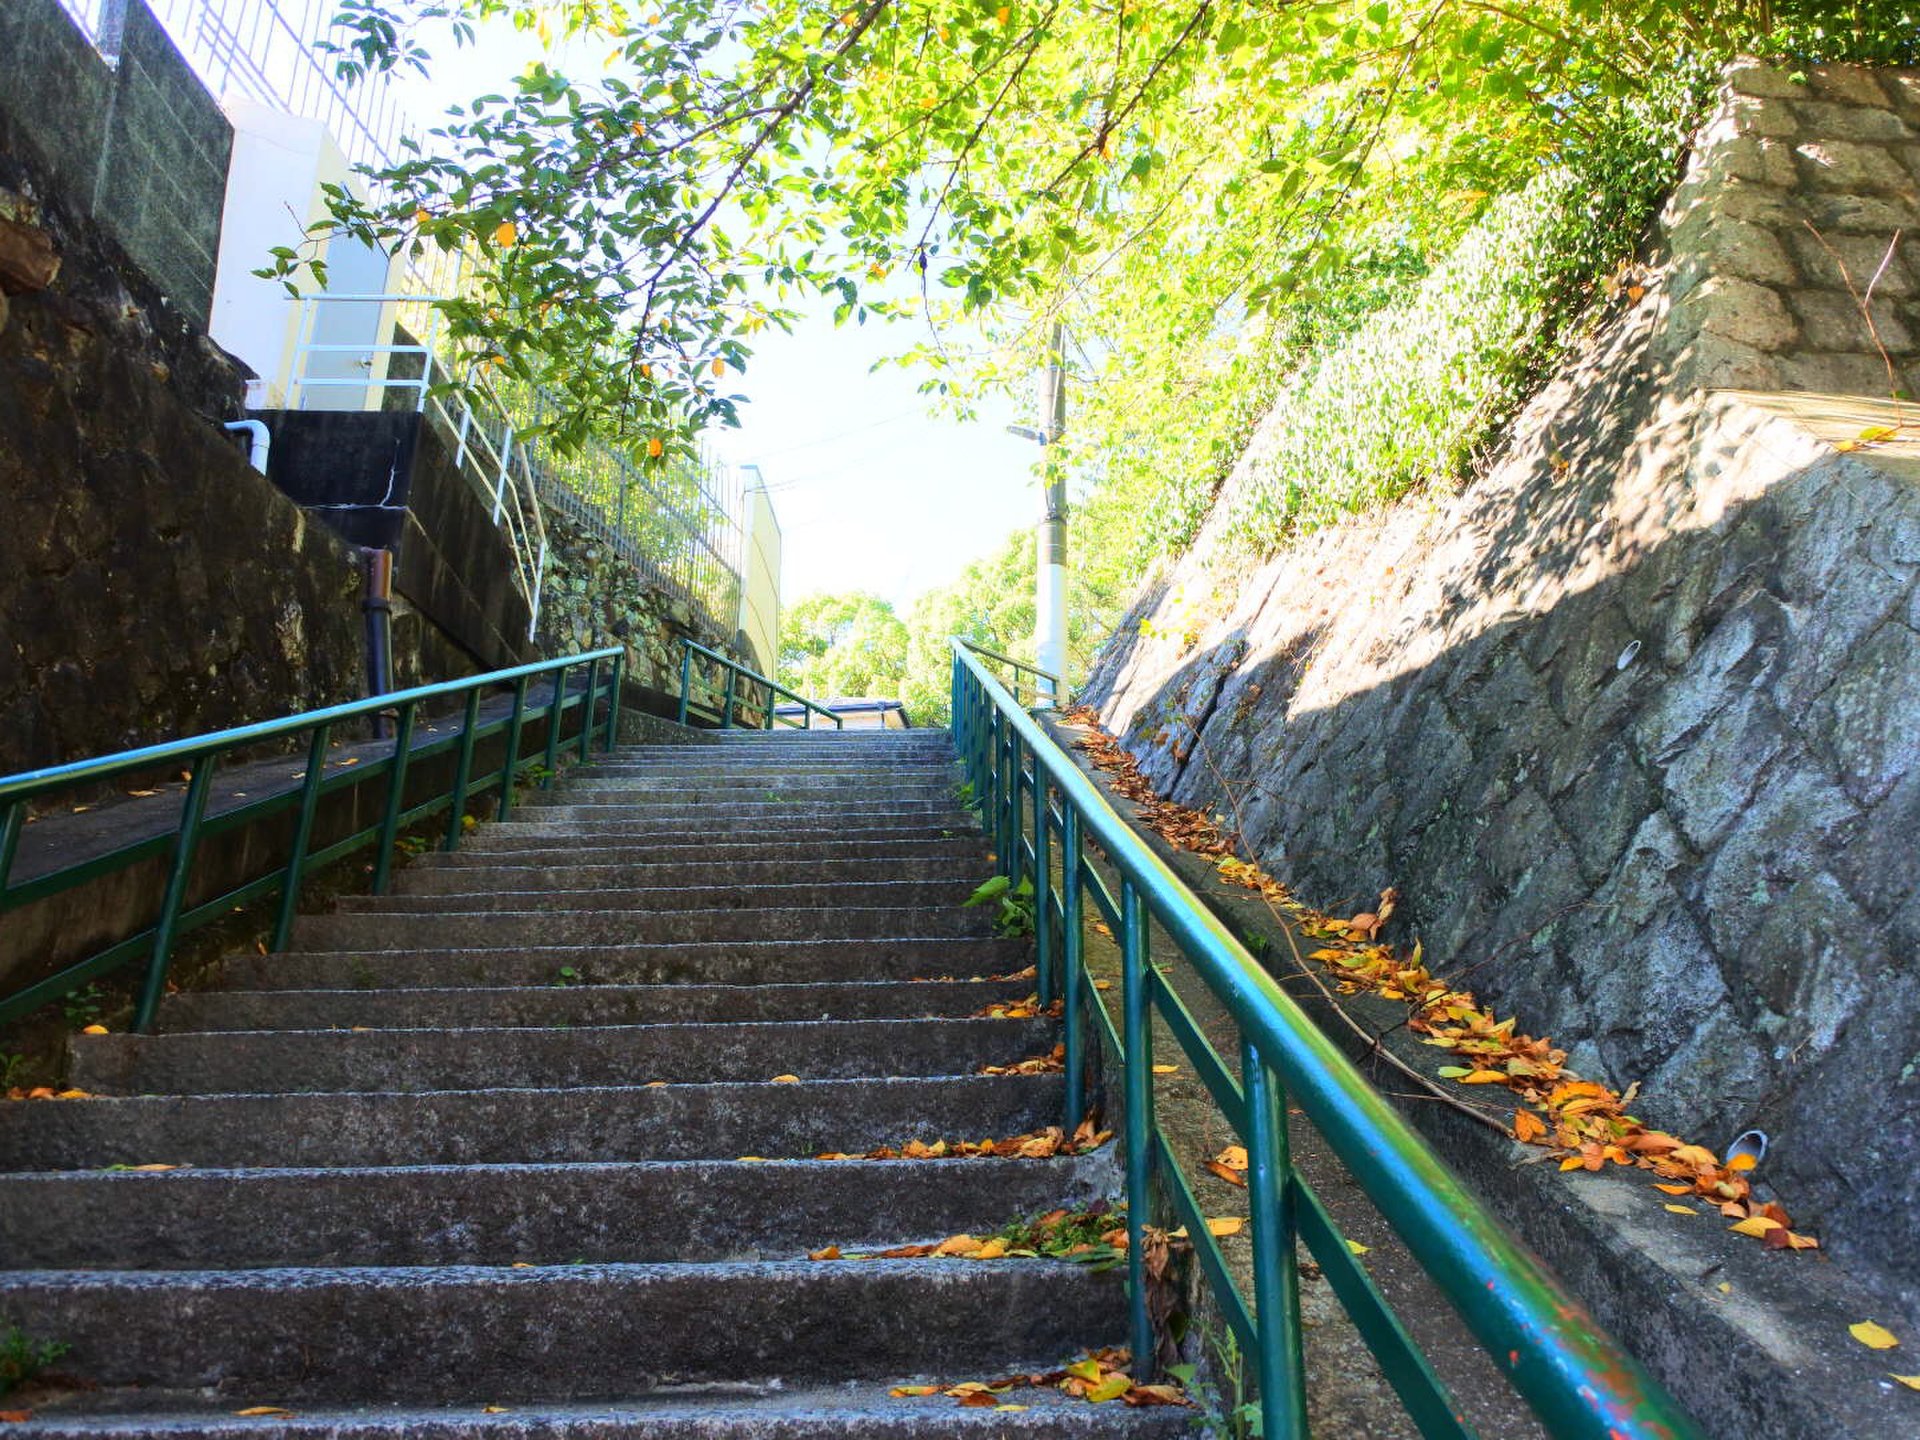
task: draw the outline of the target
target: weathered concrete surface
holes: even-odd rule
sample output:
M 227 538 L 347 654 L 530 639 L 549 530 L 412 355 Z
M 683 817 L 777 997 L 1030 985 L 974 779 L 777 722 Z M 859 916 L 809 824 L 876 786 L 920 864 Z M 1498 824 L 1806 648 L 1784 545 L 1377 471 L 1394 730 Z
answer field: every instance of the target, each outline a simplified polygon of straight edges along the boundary
M 1038 1161 L 986 1158 L 939 1161 L 798 1161 L 776 1166 L 727 1160 L 527 1166 L 414 1166 L 379 1168 L 0 1176 L 0 1228 L 8 1237 L 8 1263 L 27 1268 L 225 1269 L 293 1265 L 478 1265 L 793 1259 L 830 1243 L 850 1251 L 992 1231 L 1010 1219 L 1109 1194 L 1113 1180 L 1106 1156 Z
M 339 912 L 432 913 L 436 911 L 622 909 L 649 912 L 767 908 L 785 911 L 837 907 L 858 909 L 962 906 L 980 883 L 970 878 L 954 879 L 950 867 L 946 878 L 919 880 L 885 878 L 824 883 L 746 884 L 689 884 L 679 888 L 606 886 L 598 889 L 548 889 L 497 884 L 489 889 L 450 894 L 402 894 L 342 897 L 335 905 Z
M 561 971 L 571 967 L 581 984 L 752 983 L 956 977 L 962 979 L 1011 973 L 1031 963 L 1031 948 L 1020 941 L 876 938 L 832 941 L 782 940 L 679 944 L 523 947 L 482 952 L 438 949 L 282 953 L 270 956 L 238 956 L 229 961 L 224 982 L 236 989 L 340 986 L 364 989 L 516 984 L 552 985 L 573 980 Z
M 770 1081 L 781 1074 L 810 1079 L 969 1074 L 987 1065 L 1006 1065 L 1052 1049 L 1054 1026 L 1047 1020 L 911 1019 L 654 1024 L 490 1030 L 483 1034 L 457 1029 L 312 1030 L 194 1034 L 79 1036 L 74 1040 L 71 1075 L 77 1088 L 107 1095 L 328 1092 L 433 1092 L 507 1087 L 572 1088 L 655 1081 L 695 1084 Z
M 105 1384 L 207 1388 L 233 1396 L 459 1403 L 485 1393 L 502 1401 L 611 1399 L 674 1384 L 709 1382 L 816 1382 L 887 1378 L 933 1365 L 952 1372 L 993 1375 L 1048 1366 L 1087 1347 L 1120 1342 L 1126 1329 L 1118 1275 L 1059 1261 L 975 1262 L 940 1260 L 819 1263 L 797 1262 L 552 1266 L 521 1270 L 466 1267 L 137 1272 L 18 1271 L 0 1288 L 0 1317 L 68 1340 L 62 1364 Z
M 587 984 L 400 990 L 228 990 L 184 993 L 171 997 L 162 1017 L 171 1032 L 377 1028 L 635 1025 L 701 1021 L 846 1020 L 929 1016 L 966 1017 L 992 1004 L 1017 1002 L 1034 991 L 1032 978 L 1014 981 L 880 982 L 639 985 Z
M 415 864 L 397 879 L 395 894 L 430 895 L 482 894 L 534 890 L 555 894 L 595 889 L 662 888 L 693 883 L 712 874 L 711 862 L 669 862 L 622 865 L 585 864 L 575 867 L 468 862 L 428 867 Z M 932 854 L 914 858 L 878 857 L 870 860 L 789 858 L 776 860 L 742 858 L 727 866 L 727 874 L 744 886 L 786 886 L 811 881 L 854 884 L 935 879 L 952 873 L 954 860 L 978 862 L 982 876 L 987 873 L 984 844 L 956 845 L 944 859 Z M 761 853 L 758 847 L 747 847 L 747 854 Z
M 759 1156 L 808 1157 L 828 1152 L 857 1153 L 914 1139 L 1020 1134 L 1059 1120 L 1064 1086 L 1057 1075 L 804 1081 L 798 1084 L 671 1085 L 658 1088 L 512 1089 L 452 1092 L 129 1098 L 19 1104 L 0 1113 L 0 1167 L 9 1170 L 90 1170 L 118 1163 L 248 1167 L 559 1163 Z
M 206 1411 L 202 1396 L 180 1395 L 178 1413 L 144 1413 L 132 1419 L 114 1413 L 115 1403 L 152 1405 L 156 1397 L 82 1394 L 61 1405 L 43 1407 L 22 1434 L 38 1437 L 163 1436 L 170 1440 L 227 1440 L 231 1437 L 296 1436 L 311 1440 L 655 1440 L 976 1440 L 1079 1440 L 1092 1436 L 1171 1436 L 1189 1432 L 1187 1412 L 1091 1406 L 1051 1391 L 1022 1392 L 1020 1413 L 959 1407 L 939 1396 L 901 1400 L 882 1384 L 807 1387 L 689 1387 L 604 1406 L 521 1405 L 502 1415 L 404 1407 L 305 1408 L 293 1418 L 265 1422 Z M 899 1377 L 903 1380 L 953 1380 L 952 1374 Z
M 1570 1047 L 1576 1067 L 1619 1085 L 1642 1082 L 1637 1114 L 1717 1148 L 1750 1124 L 1773 1134 L 1768 1174 L 1792 1214 L 1886 1304 L 1920 1319 L 1920 1230 L 1905 1191 L 1920 1151 L 1920 850 L 1920 631 L 1920 448 L 1904 436 L 1858 447 L 1862 430 L 1901 420 L 1862 322 L 1845 327 L 1839 276 L 1803 221 L 1841 251 L 1861 288 L 1900 229 L 1920 218 L 1913 76 L 1814 70 L 1805 86 L 1751 65 L 1737 70 L 1662 224 L 1651 269 L 1522 415 L 1502 456 L 1458 496 L 1426 496 L 1302 541 L 1258 568 L 1235 563 L 1218 544 L 1221 526 L 1148 591 L 1099 661 L 1087 692 L 1164 792 L 1230 818 L 1267 866 L 1328 910 L 1369 910 L 1383 885 L 1402 890 L 1400 936 L 1420 935 L 1436 973 L 1458 975 L 1529 1029 Z M 1908 246 L 1902 240 L 1881 283 L 1897 374 L 1913 355 Z M 1843 396 L 1709 388 L 1728 385 L 1855 391 Z
M 810 907 L 787 911 L 718 909 L 653 912 L 554 910 L 413 912 L 402 908 L 381 913 L 341 913 L 304 917 L 296 923 L 294 939 L 302 948 L 364 951 L 403 950 L 434 944 L 479 951 L 528 946 L 570 946 L 780 940 L 802 933 L 816 939 L 988 937 L 994 929 L 990 908 L 963 908 L 956 904 L 947 909 Z

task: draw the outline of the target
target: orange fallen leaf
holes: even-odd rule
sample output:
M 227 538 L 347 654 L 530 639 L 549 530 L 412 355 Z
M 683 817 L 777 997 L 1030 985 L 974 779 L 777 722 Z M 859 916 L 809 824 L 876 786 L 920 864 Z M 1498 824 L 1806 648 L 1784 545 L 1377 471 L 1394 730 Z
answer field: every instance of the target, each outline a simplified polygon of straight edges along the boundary
M 816 1261 L 829 1261 L 843 1258 L 838 1245 L 829 1245 L 820 1249 L 808 1253 L 808 1259 Z
M 773 1077 L 771 1083 L 782 1084 L 795 1084 L 800 1083 L 798 1076 L 791 1074 L 781 1074 Z
M 1205 1168 L 1211 1173 L 1231 1184 L 1245 1189 L 1247 1182 L 1244 1173 L 1231 1168 L 1217 1160 L 1210 1160 L 1205 1163 Z
M 233 1412 L 236 1416 L 249 1417 L 293 1418 L 296 1413 L 283 1407 L 268 1405 L 263 1405 L 244 1408 Z
M 1514 1134 L 1516 1139 L 1524 1143 L 1530 1143 L 1543 1137 L 1548 1131 L 1544 1122 L 1530 1110 L 1520 1109 L 1515 1112 L 1514 1121 Z
M 25 1423 L 31 1420 L 33 1413 L 30 1409 L 0 1411 L 0 1423 Z
M 82 1028 L 81 1033 L 89 1035 L 105 1035 L 110 1033 L 106 1026 L 97 1023 L 88 1025 Z

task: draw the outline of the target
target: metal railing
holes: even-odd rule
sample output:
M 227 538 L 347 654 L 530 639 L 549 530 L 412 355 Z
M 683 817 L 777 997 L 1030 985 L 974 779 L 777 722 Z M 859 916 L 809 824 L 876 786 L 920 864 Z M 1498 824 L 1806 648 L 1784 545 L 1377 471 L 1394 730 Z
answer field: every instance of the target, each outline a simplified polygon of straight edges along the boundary
M 1187 1233 L 1207 1289 L 1255 1369 L 1266 1440 L 1307 1435 L 1295 1244 L 1304 1244 L 1423 1436 L 1461 1440 L 1473 1434 L 1441 1382 L 1288 1156 L 1288 1104 L 1300 1109 L 1556 1440 L 1700 1440 L 1694 1424 L 1534 1258 L 1514 1240 L 1250 953 L 1131 829 L 1066 753 L 1045 734 L 964 640 L 954 639 L 952 685 L 954 735 L 1003 874 L 1032 881 L 1036 896 L 1037 987 L 1042 1004 L 1061 999 L 1065 1026 L 1066 1127 L 1078 1125 L 1085 1107 L 1083 1022 L 1091 1018 L 1122 1073 L 1132 1352 L 1138 1358 L 1157 1353 L 1147 1299 L 1144 1234 L 1157 1186 Z M 1153 1110 L 1154 1020 L 1170 1032 L 1247 1151 L 1252 1248 L 1252 1299 L 1242 1295 Z M 1168 978 L 1151 961 L 1151 927 L 1157 924 L 1232 1021 L 1239 1037 L 1238 1072 L 1214 1048 Z M 1123 1023 L 1116 1029 L 1083 963 L 1083 933 L 1090 901 L 1120 943 Z M 1117 898 L 1089 859 L 1096 847 L 1120 881 Z
M 760 722 L 747 728 L 772 730 L 777 720 L 794 728 L 812 729 L 811 718 L 815 712 L 831 720 L 836 729 L 844 728 L 843 718 L 831 709 L 786 688 L 729 657 L 683 637 L 678 712 L 679 724 L 688 725 L 696 687 L 704 691 L 708 704 L 723 729 L 735 728 L 735 717 L 742 705 L 759 710 Z M 696 654 L 723 670 L 725 679 L 720 685 L 693 673 Z M 798 720 L 776 714 L 774 696 L 782 696 L 799 704 L 802 717 Z M 751 694 L 743 698 L 738 692 L 743 679 L 750 691 L 765 691 L 764 695 Z M 717 708 L 710 703 L 716 699 L 721 702 Z
M 323 293 L 303 296 L 288 386 L 288 404 L 300 409 L 327 392 L 400 392 L 441 429 L 463 472 L 490 504 L 514 548 L 521 586 L 538 621 L 548 544 L 542 504 L 578 524 L 655 587 L 698 605 L 715 635 L 730 634 L 741 596 L 742 494 L 727 468 L 705 454 L 696 462 L 637 463 L 623 447 L 596 440 L 562 454 L 540 438 L 550 407 L 544 395 L 493 384 L 482 366 L 449 361 L 440 306 L 457 298 L 451 292 Z M 402 322 L 418 340 L 321 340 L 328 307 L 378 307 L 375 334 L 397 336 Z M 355 374 L 315 373 L 317 368 L 353 368 Z
M 442 848 L 457 849 L 469 798 L 498 785 L 497 819 L 511 813 L 514 780 L 529 766 L 543 763 L 547 784 L 558 761 L 565 712 L 578 708 L 581 722 L 570 742 L 585 760 L 597 735 L 608 750 L 617 739 L 624 647 L 613 647 L 404 691 L 0 779 L 0 915 L 159 855 L 169 859 L 165 887 L 152 926 L 0 999 L 0 1023 L 13 1020 L 145 957 L 134 1022 L 136 1031 L 150 1029 L 181 936 L 277 889 L 280 900 L 268 948 L 284 949 L 305 875 L 370 843 L 377 844 L 371 883 L 374 894 L 386 891 L 398 832 L 446 808 L 450 813 Z M 187 783 L 176 828 L 12 885 L 9 880 L 31 801 L 80 786 L 161 769 L 186 768 Z M 207 837 L 263 822 L 291 810 L 296 820 L 285 861 L 220 896 L 187 906 L 198 846 Z M 306 764 L 298 787 L 208 815 L 212 781 L 222 757 L 234 751 L 298 738 L 306 739 Z M 380 819 L 316 851 L 309 848 L 319 803 L 326 794 L 386 776 L 385 796 Z M 391 750 L 371 763 L 328 768 L 327 754 L 333 730 L 349 721 L 397 711 Z M 519 754 L 530 684 L 535 678 L 550 679 L 544 752 L 534 757 Z M 412 743 L 420 707 L 442 699 L 465 702 L 458 731 L 416 747 Z M 450 751 L 457 757 L 448 788 L 405 805 L 408 774 L 419 762 Z M 471 773 L 477 742 L 504 733 L 501 766 L 481 777 Z M 484 690 L 511 686 L 509 712 L 483 723 L 478 715 Z M 566 685 L 568 671 L 584 666 L 585 684 L 577 693 Z M 595 714 L 603 694 L 608 704 L 603 727 Z M 599 682 L 603 663 L 612 667 L 604 692 Z

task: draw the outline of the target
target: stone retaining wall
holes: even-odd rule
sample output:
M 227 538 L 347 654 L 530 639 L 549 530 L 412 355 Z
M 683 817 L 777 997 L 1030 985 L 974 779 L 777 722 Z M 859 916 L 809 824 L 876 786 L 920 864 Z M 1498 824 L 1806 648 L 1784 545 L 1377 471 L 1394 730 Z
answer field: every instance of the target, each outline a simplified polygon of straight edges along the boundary
M 1907 1196 L 1920 1146 L 1920 450 L 1905 434 L 1863 445 L 1861 431 L 1915 418 L 1889 399 L 1886 368 L 1826 254 L 1837 249 L 1862 292 L 1900 227 L 1920 221 L 1919 75 L 1816 69 L 1804 84 L 1748 64 L 1735 69 L 1642 273 L 1623 289 L 1595 336 L 1530 404 L 1491 470 L 1456 496 L 1424 495 L 1303 540 L 1263 566 L 1240 564 L 1207 540 L 1149 587 L 1098 660 L 1086 693 L 1165 793 L 1228 814 L 1268 866 L 1325 909 L 1366 910 L 1389 883 L 1404 895 L 1395 938 L 1421 937 L 1435 972 L 1458 979 L 1573 1051 L 1576 1066 L 1616 1085 L 1643 1084 L 1635 1113 L 1716 1148 L 1752 1124 L 1775 1140 L 1761 1177 L 1857 1276 L 1920 1317 L 1920 1224 Z M 1876 322 L 1899 372 L 1914 359 L 1916 254 L 1902 238 L 1876 289 Z

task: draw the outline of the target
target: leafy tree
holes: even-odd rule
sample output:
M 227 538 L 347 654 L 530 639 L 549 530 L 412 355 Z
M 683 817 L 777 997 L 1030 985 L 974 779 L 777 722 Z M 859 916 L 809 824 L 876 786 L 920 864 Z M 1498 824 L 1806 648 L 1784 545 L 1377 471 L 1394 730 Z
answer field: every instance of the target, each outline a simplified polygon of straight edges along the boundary
M 779 672 L 785 684 L 810 696 L 899 698 L 906 665 L 909 632 L 888 602 L 866 591 L 808 596 L 786 612 L 781 625 Z

